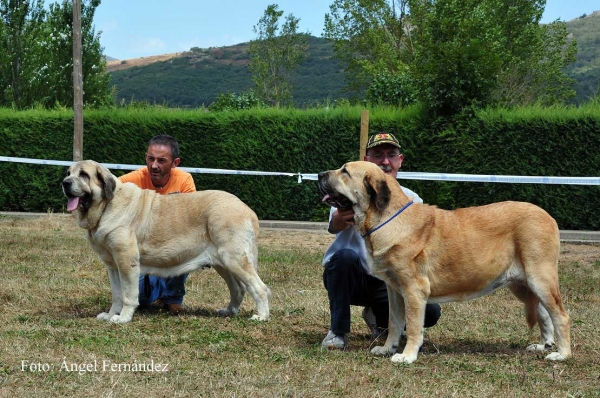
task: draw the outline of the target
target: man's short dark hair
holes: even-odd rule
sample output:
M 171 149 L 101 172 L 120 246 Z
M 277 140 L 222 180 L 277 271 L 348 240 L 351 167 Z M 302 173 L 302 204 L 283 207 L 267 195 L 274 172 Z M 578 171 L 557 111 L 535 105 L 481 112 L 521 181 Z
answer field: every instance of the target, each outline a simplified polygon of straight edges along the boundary
M 165 134 L 161 134 L 154 137 L 149 141 L 148 146 L 149 147 L 153 145 L 162 145 L 171 147 L 172 160 L 179 158 L 179 147 L 178 143 L 174 138 L 170 136 Z

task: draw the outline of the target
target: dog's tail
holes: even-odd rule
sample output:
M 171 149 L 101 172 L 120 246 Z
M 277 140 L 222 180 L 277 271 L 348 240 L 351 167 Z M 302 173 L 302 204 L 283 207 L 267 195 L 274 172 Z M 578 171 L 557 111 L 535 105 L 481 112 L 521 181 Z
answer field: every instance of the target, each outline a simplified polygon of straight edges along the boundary
M 520 285 L 511 285 L 510 289 L 517 298 L 524 303 L 525 309 L 525 315 L 527 323 L 531 329 L 536 325 L 537 321 L 537 308 L 539 304 L 539 299 L 528 286 Z

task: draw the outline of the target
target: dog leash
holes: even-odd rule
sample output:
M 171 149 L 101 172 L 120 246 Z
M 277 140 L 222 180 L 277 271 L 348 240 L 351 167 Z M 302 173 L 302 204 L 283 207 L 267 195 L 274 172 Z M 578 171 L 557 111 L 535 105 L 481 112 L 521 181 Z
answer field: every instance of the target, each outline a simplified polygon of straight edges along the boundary
M 381 228 L 392 220 L 405 210 L 407 208 L 415 202 L 411 201 L 406 204 L 397 212 L 386 221 L 372 230 L 368 231 L 363 235 L 362 236 L 363 238 L 367 236 Z

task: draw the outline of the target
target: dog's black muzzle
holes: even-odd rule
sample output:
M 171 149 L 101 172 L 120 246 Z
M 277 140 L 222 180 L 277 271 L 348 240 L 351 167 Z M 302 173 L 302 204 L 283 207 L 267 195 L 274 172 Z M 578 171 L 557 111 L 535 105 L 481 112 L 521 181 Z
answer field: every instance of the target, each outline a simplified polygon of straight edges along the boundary
M 322 201 L 333 207 L 340 209 L 350 208 L 353 205 L 349 199 L 335 191 L 331 186 L 329 182 L 329 172 L 320 172 L 318 175 L 318 187 L 323 197 Z

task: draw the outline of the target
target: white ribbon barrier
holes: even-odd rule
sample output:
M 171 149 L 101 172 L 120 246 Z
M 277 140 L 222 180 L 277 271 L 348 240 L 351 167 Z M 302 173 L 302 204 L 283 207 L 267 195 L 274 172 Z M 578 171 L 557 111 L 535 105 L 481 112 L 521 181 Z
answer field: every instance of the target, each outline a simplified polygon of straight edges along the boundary
M 506 183 L 521 183 L 544 184 L 588 185 L 600 185 L 600 177 L 559 177 L 537 176 L 491 175 L 479 175 L 457 174 L 433 173 L 405 172 L 399 172 L 396 177 L 400 179 L 448 181 L 483 182 Z
M 461 174 L 431 173 L 411 172 L 397 172 L 397 179 L 414 180 L 476 182 L 513 183 L 550 184 L 581 185 L 600 185 L 600 177 L 568 177 L 528 176 L 477 175 Z M 318 180 L 318 174 L 255 171 L 235 170 L 204 168 L 180 167 L 180 169 L 191 173 L 208 174 L 239 175 L 272 176 L 297 177 L 300 184 L 303 180 Z M 0 161 L 8 162 L 63 166 L 70 166 L 76 162 L 68 161 L 46 160 L 0 156 Z M 140 165 L 112 164 L 100 163 L 109 169 L 120 170 L 135 170 L 145 166 Z
M 207 174 L 243 175 L 276 176 L 297 177 L 298 173 L 269 172 L 257 171 L 232 170 L 208 168 L 177 167 L 181 170 L 192 173 Z M 0 156 L 0 161 L 20 163 L 63 166 L 70 166 L 76 162 L 72 161 L 68 161 L 46 160 Z M 109 169 L 118 170 L 136 170 L 142 167 L 147 167 L 143 165 L 117 164 L 101 163 L 100 164 Z
M 483 182 L 506 183 L 522 183 L 545 184 L 585 185 L 600 185 L 600 177 L 550 177 L 542 176 L 538 177 L 532 176 L 521 176 L 483 175 L 461 174 L 431 173 L 412 172 L 397 172 L 397 179 L 412 180 L 450 181 L 469 182 Z M 301 178 L 305 180 L 318 180 L 317 174 L 301 174 Z

